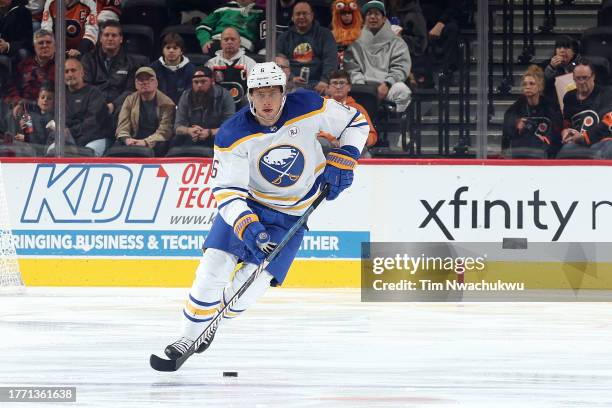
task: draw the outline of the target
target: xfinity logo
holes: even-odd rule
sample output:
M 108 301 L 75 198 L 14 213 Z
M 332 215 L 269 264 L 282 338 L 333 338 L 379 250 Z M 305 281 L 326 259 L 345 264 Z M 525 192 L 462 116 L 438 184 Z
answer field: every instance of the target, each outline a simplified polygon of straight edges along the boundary
M 482 228 L 487 229 L 491 228 L 493 213 L 495 217 L 495 227 L 499 227 L 503 219 L 503 228 L 508 229 L 515 228 L 520 230 L 532 223 L 535 228 L 542 230 L 548 230 L 555 231 L 551 241 L 558 241 L 576 209 L 579 201 L 573 201 L 568 208 L 562 208 L 556 200 L 548 201 L 540 199 L 540 190 L 534 190 L 532 199 L 525 201 L 508 202 L 504 200 L 470 200 L 462 199 L 462 194 L 467 192 L 469 188 L 463 185 L 455 191 L 453 200 L 440 200 L 435 203 L 431 203 L 426 200 L 419 200 L 427 213 L 418 228 L 426 228 L 431 222 L 438 227 L 448 240 L 454 240 L 451 229 L 470 228 L 475 229 Z M 446 206 L 453 207 L 452 216 L 449 220 L 443 216 L 441 210 Z M 462 225 L 462 215 L 470 214 L 471 225 Z M 552 216 L 554 222 L 545 223 L 543 219 L 549 220 Z M 594 206 L 593 213 L 594 218 L 597 206 Z M 483 225 L 479 225 L 480 221 L 484 221 Z
M 133 170 L 124 165 L 92 164 L 59 165 L 53 164 L 38 164 L 21 217 L 22 223 L 38 223 L 43 218 L 48 218 L 55 223 L 106 223 L 122 218 L 127 223 L 154 223 L 168 180 L 168 176 L 161 165 L 142 165 L 138 174 L 133 174 Z

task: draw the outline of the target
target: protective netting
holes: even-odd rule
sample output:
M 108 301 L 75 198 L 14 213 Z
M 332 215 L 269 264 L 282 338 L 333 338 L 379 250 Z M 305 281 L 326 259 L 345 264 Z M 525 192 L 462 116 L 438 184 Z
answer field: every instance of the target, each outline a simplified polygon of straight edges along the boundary
M 10 224 L 10 220 L 2 170 L 2 163 L 0 163 L 0 289 L 16 288 L 23 287 L 16 251 Z

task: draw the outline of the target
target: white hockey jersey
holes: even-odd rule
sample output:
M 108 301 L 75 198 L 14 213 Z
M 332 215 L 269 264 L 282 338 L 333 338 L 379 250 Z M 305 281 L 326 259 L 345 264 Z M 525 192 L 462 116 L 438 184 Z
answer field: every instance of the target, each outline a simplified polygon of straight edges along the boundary
M 338 138 L 341 146 L 351 145 L 361 151 L 368 136 L 369 126 L 363 114 L 353 108 L 339 103 L 332 99 L 324 99 L 312 91 L 300 90 L 288 95 L 283 111 L 275 126 L 267 127 L 258 123 L 246 106 L 222 125 L 215 138 L 214 157 L 216 172 L 213 183 L 213 191 L 221 217 L 232 227 L 239 215 L 249 210 L 246 200 L 252 200 L 289 215 L 301 215 L 317 197 L 326 160 L 317 137 L 320 131 L 324 131 Z

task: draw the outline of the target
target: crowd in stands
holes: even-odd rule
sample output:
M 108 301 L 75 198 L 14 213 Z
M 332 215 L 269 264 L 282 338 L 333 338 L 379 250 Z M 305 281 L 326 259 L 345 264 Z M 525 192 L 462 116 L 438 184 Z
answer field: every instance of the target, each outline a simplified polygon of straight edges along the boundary
M 246 105 L 246 78 L 249 71 L 265 54 L 265 1 L 245 0 L 168 2 L 168 27 L 189 26 L 199 46 L 198 55 L 187 54 L 185 32 L 168 28 L 158 40 L 157 58 L 127 47 L 121 0 L 67 0 L 65 84 L 54 84 L 55 56 L 55 0 L 0 0 L 0 95 L 2 99 L 0 126 L 4 142 L 23 146 L 27 154 L 46 155 L 54 153 L 55 129 L 52 99 L 57 86 L 66 86 L 66 149 L 80 155 L 142 155 L 146 156 L 211 155 L 215 134 L 223 122 Z M 370 86 L 378 103 L 386 104 L 391 112 L 403 113 L 408 108 L 414 89 L 434 87 L 434 73 L 452 77 L 458 69 L 458 38 L 466 16 L 466 1 L 372 0 L 331 0 L 326 8 L 301 0 L 277 0 L 277 54 L 275 61 L 287 73 L 289 93 L 304 87 L 365 112 L 371 125 L 368 147 L 377 144 L 377 133 L 367 110 L 349 95 L 352 87 Z M 540 67 L 529 67 L 522 79 L 523 96 L 506 112 L 503 131 L 503 148 L 509 150 L 524 147 L 541 149 L 549 158 L 579 145 L 592 148 L 605 157 L 608 153 L 600 141 L 607 141 L 612 115 L 606 111 L 607 92 L 595 81 L 596 71 L 592 63 L 579 56 L 579 44 L 569 36 L 558 40 L 552 57 Z M 603 118 L 590 127 L 588 119 L 577 122 L 576 116 L 587 104 Z M 559 97 L 558 78 L 570 78 L 576 89 L 567 89 Z M 334 145 L 321 133 L 320 141 Z

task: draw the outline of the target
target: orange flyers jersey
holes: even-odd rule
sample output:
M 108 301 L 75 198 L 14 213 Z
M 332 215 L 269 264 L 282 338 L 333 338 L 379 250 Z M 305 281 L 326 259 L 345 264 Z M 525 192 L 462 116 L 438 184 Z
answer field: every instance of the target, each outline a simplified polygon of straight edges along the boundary
M 97 13 L 97 5 L 95 0 L 80 0 L 67 6 L 66 15 L 66 49 L 78 49 L 81 39 L 87 39 L 96 44 L 98 36 Z M 41 27 L 49 31 L 53 31 L 56 12 L 55 0 L 46 0 L 43 12 Z

